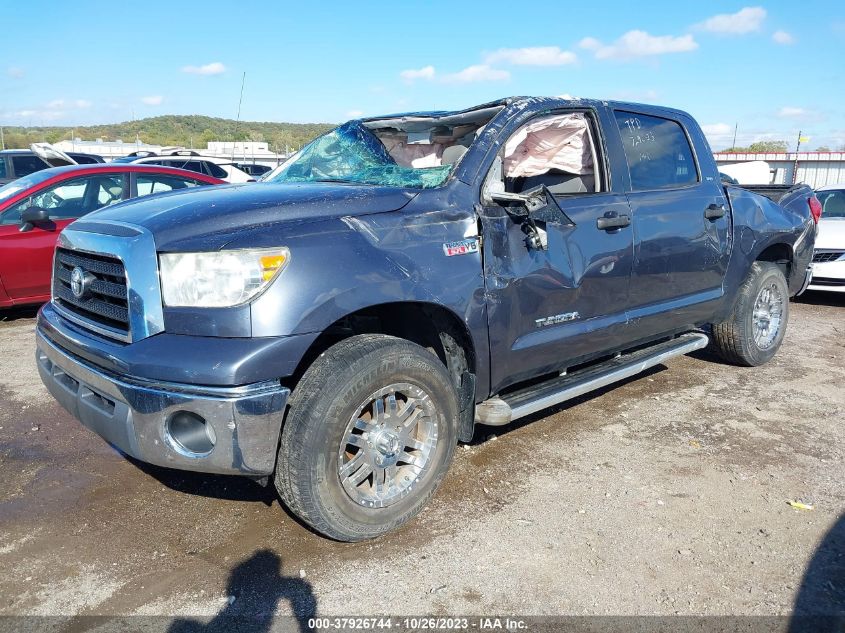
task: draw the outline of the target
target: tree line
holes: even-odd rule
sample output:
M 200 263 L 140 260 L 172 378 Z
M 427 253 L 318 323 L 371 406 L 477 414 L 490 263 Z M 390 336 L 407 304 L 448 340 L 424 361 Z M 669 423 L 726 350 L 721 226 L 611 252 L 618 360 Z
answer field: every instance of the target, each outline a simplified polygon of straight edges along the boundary
M 785 153 L 789 150 L 787 141 L 778 140 L 780 141 L 761 141 L 753 143 L 746 147 L 734 147 L 720 150 L 716 153 Z M 824 144 L 811 151 L 819 152 L 829 152 L 834 151 L 841 152 L 845 152 L 845 145 L 834 150 Z M 806 149 L 803 151 L 810 151 L 812 150 Z
M 132 144 L 138 139 L 147 144 L 170 146 L 180 146 L 204 149 L 209 141 L 251 141 L 268 142 L 271 151 L 282 153 L 296 150 L 316 137 L 332 128 L 333 124 L 315 123 L 238 122 L 234 120 L 197 115 L 167 115 L 120 123 L 88 126 L 3 127 L 5 149 L 28 148 L 33 142 L 46 142 L 53 143 L 74 138 L 90 141 L 98 138 L 107 141 L 121 140 Z
M 110 141 L 121 140 L 130 144 L 139 139 L 146 144 L 204 149 L 209 141 L 251 141 L 268 142 L 271 151 L 282 153 L 295 150 L 332 128 L 335 124 L 317 123 L 239 122 L 234 120 L 197 115 L 165 115 L 121 123 L 87 126 L 3 127 L 5 149 L 28 148 L 33 142 L 46 142 L 53 143 L 74 138 L 89 140 L 101 139 Z M 755 142 L 746 147 L 734 147 L 718 150 L 722 153 L 784 153 L 788 151 L 788 142 L 780 140 Z M 827 146 L 819 146 L 814 151 L 845 151 L 844 145 L 834 150 Z

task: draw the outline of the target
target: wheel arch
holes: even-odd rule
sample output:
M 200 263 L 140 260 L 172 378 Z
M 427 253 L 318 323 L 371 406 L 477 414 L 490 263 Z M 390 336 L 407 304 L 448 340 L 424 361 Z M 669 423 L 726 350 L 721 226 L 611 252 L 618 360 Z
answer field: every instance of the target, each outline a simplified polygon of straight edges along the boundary
M 460 316 L 450 309 L 440 304 L 422 301 L 404 301 L 375 304 L 353 311 L 336 320 L 322 331 L 306 351 L 293 374 L 281 382 L 293 390 L 310 365 L 325 351 L 342 340 L 360 334 L 385 334 L 413 342 L 431 351 L 446 367 L 458 395 L 460 410 L 458 436 L 461 441 L 470 441 L 474 432 L 474 409 L 476 397 L 476 377 L 479 366 L 477 349 L 470 330 Z
M 784 241 L 778 241 L 767 245 L 755 256 L 754 261 L 769 262 L 773 263 L 779 266 L 788 280 L 792 273 L 794 258 L 794 253 L 792 245 Z
M 465 371 L 476 373 L 478 361 L 472 336 L 464 321 L 450 309 L 440 304 L 423 301 L 401 301 L 375 304 L 350 312 L 337 319 L 323 330 L 306 351 L 290 379 L 295 384 L 305 371 L 321 353 L 338 342 L 357 334 L 372 333 L 386 334 L 414 342 L 434 352 L 449 370 L 454 380 Z

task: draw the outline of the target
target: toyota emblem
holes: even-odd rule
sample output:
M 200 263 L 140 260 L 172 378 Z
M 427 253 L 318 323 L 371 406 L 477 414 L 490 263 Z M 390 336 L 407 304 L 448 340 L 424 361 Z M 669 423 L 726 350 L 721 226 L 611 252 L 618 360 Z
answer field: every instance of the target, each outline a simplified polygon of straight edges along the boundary
M 78 266 L 71 271 L 70 282 L 70 290 L 77 299 L 82 299 L 85 295 L 87 291 L 89 283 L 88 276 L 85 270 Z

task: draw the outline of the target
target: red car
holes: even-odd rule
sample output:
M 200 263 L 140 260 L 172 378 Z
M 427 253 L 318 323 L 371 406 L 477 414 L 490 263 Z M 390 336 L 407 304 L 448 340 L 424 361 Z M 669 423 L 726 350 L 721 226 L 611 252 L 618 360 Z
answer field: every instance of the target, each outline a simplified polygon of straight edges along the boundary
M 0 308 L 49 301 L 53 252 L 59 232 L 74 220 L 93 211 L 127 199 L 197 186 L 225 184 L 222 180 L 194 172 L 166 167 L 129 164 L 98 164 L 45 169 L 0 187 Z

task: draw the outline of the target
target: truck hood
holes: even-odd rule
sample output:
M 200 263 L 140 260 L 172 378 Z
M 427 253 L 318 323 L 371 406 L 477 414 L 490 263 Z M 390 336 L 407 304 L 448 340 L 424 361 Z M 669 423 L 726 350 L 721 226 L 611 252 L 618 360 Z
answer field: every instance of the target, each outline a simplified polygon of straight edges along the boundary
M 158 251 L 215 250 L 222 248 L 244 230 L 350 216 L 359 216 L 400 210 L 417 195 L 417 191 L 397 188 L 329 183 L 304 183 L 288 184 L 253 183 L 227 186 L 211 186 L 136 199 L 94 212 L 82 218 L 83 223 L 117 221 L 142 226 L 152 232 Z
M 819 230 L 815 244 L 815 249 L 845 249 L 845 218 L 826 218 L 822 217 L 819 223 Z
M 78 164 L 75 160 L 60 150 L 47 143 L 33 143 L 30 147 L 31 151 L 47 163 L 52 167 L 58 167 Z

